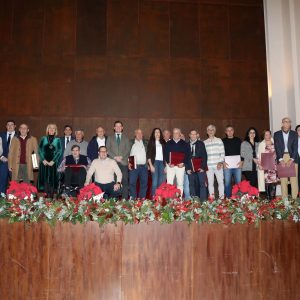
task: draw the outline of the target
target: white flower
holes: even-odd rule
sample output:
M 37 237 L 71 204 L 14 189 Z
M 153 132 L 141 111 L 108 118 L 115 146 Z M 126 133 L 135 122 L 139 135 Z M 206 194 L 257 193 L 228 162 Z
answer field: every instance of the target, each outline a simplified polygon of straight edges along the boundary
M 2 198 L 6 198 L 6 195 L 5 194 L 1 192 L 1 196 Z
M 8 194 L 8 199 L 12 200 L 13 199 L 18 199 L 12 194 Z
M 282 219 L 282 217 L 278 212 L 276 215 L 277 219 Z
M 297 216 L 296 213 L 293 217 L 293 221 L 298 222 L 299 220 L 298 214 Z
M 104 191 L 103 193 L 101 193 L 93 197 L 93 199 L 96 203 L 100 203 L 100 202 L 104 195 Z

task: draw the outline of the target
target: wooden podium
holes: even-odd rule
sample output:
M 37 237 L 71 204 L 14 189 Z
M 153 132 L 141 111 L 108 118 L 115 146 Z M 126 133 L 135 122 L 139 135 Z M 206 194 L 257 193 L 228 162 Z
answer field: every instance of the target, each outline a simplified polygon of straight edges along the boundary
M 132 225 L 117 224 L 100 227 L 92 221 L 86 225 L 58 224 L 53 228 L 44 222 L 31 225 L 17 224 L 9 224 L 4 219 L 0 223 L 0 242 L 1 264 L 0 291 L 1 299 L 98 299 L 111 300 L 126 299 L 131 300 L 217 299 L 298 299 L 300 295 L 299 284 L 300 256 L 300 224 L 280 221 L 272 222 L 263 222 L 258 229 L 251 225 L 205 225 L 178 223 L 163 225 L 156 223 Z

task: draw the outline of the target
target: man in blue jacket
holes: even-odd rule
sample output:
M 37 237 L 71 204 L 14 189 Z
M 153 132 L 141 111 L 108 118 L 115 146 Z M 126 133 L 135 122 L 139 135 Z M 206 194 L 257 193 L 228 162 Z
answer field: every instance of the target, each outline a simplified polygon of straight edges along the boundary
M 165 152 L 166 163 L 167 183 L 172 185 L 176 176 L 177 188 L 181 190 L 181 194 L 183 194 L 184 175 L 186 171 L 191 169 L 191 155 L 190 150 L 188 145 L 181 137 L 181 130 L 178 128 L 173 128 L 173 138 L 166 143 Z M 174 154 L 179 153 L 183 153 L 183 158 L 182 162 L 177 165 L 172 164 L 169 159 L 170 159 L 170 153 Z
M 105 135 L 105 131 L 103 127 L 99 126 L 96 130 L 96 134 L 90 141 L 87 148 L 87 155 L 90 160 L 93 161 L 93 160 L 98 158 L 98 149 L 102 146 L 106 146 L 107 142 L 107 138 Z

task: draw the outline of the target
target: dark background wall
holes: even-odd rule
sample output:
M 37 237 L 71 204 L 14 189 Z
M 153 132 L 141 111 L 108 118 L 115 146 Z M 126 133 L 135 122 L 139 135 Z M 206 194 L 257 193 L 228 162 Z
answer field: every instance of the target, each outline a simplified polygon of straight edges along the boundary
M 182 1 L 109 0 L 0 0 L 0 120 L 4 127 L 7 118 L 15 118 L 18 123 L 27 122 L 35 136 L 43 134 L 47 123 L 54 122 L 61 128 L 66 123 L 85 129 L 88 138 L 93 134 L 96 127 L 101 124 L 111 134 L 113 121 L 117 119 L 124 121 L 126 131 L 130 136 L 135 128 L 140 127 L 148 134 L 155 125 L 164 128 L 181 127 L 185 132 L 194 127 L 201 131 L 201 136 L 205 137 L 205 128 L 210 122 L 218 126 L 218 135 L 222 135 L 224 126 L 229 122 L 236 126 L 238 135 L 243 135 L 248 126 L 255 125 L 261 130 L 268 127 L 268 107 L 263 6 L 263 0 L 214 0 Z

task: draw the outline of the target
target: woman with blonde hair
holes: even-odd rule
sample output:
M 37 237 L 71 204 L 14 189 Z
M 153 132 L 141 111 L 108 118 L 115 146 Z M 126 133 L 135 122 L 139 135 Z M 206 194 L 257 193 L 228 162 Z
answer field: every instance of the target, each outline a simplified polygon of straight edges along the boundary
M 57 136 L 57 128 L 56 124 L 48 124 L 46 130 L 46 135 L 42 137 L 39 146 L 39 152 L 40 162 L 38 182 L 38 189 L 45 192 L 47 198 L 53 198 L 54 193 L 57 188 L 58 184 L 58 178 L 57 169 L 59 162 L 59 160 L 62 154 L 62 149 L 60 140 Z

